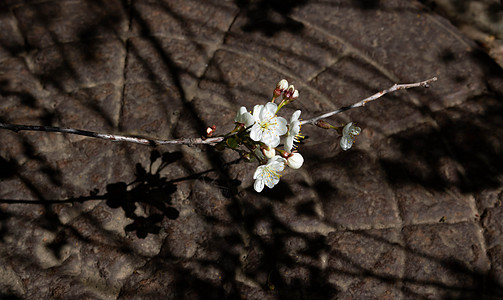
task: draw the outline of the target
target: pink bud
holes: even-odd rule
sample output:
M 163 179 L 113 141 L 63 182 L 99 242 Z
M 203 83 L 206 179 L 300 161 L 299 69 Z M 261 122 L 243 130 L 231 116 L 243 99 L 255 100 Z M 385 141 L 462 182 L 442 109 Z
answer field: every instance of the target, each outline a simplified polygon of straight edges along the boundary
M 297 99 L 299 96 L 299 94 L 298 89 L 297 91 L 296 89 L 290 98 L 292 101 Z
M 288 85 L 288 81 L 284 79 L 281 80 L 277 83 L 276 88 L 277 89 L 282 92 L 287 89 Z
M 295 91 L 295 89 L 293 85 L 290 85 L 286 90 L 283 97 L 288 99 L 291 98 Z
M 278 82 L 274 91 L 273 92 L 273 97 L 276 98 L 280 96 L 287 88 L 288 87 L 288 83 L 287 80 L 283 79 Z
M 210 127 L 209 126 L 206 130 L 206 133 L 207 137 L 211 137 L 215 131 L 216 130 L 216 126 L 214 125 Z

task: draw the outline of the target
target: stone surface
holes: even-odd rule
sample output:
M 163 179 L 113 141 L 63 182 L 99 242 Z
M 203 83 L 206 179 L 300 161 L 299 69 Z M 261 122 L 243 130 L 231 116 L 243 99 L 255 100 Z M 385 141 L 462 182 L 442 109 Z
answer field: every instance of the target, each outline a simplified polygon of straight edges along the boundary
M 502 9 L 501 4 L 496 1 L 486 0 L 481 0 L 466 2 L 461 2 L 450 0 L 424 0 L 422 2 L 428 5 L 437 11 L 447 16 L 454 23 L 458 25 L 464 24 L 471 25 L 476 28 L 483 31 L 496 36 L 501 40 L 503 37 L 503 22 L 501 19 L 501 13 Z
M 173 36 L 193 41 L 203 41 L 218 44 L 220 44 L 229 27 L 234 20 L 237 9 L 231 1 L 207 1 L 203 2 L 195 0 L 186 1 L 183 6 L 171 1 L 134 0 L 132 8 L 132 19 L 131 30 L 133 34 L 142 34 L 158 36 Z
M 354 150 L 350 152 L 345 152 L 316 164 L 311 167 L 317 171 L 311 175 L 315 184 L 314 188 L 319 195 L 326 222 L 339 225 L 349 229 L 364 229 L 394 227 L 400 224 L 399 212 L 392 190 L 381 181 L 377 179 L 382 177 L 379 165 L 367 154 Z
M 60 98 L 60 102 L 53 104 L 55 107 L 55 112 L 60 120 L 64 122 L 64 126 L 76 128 L 83 128 L 94 131 L 108 131 L 118 127 L 118 116 L 120 112 L 120 101 L 122 94 L 122 87 L 118 87 L 111 83 L 108 83 L 93 87 L 80 89 L 73 93 L 65 97 Z
M 37 75 L 45 89 L 70 92 L 83 87 L 91 87 L 95 85 L 109 83 L 121 83 L 123 79 L 123 68 L 125 56 L 125 50 L 123 45 L 120 40 L 115 39 L 103 40 L 98 39 L 85 42 L 79 42 L 57 45 L 42 49 L 28 58 L 28 64 L 33 68 L 33 73 Z
M 359 298 L 398 299 L 404 296 L 401 280 L 405 261 L 405 254 L 402 243 L 401 231 L 394 229 L 386 229 L 384 230 L 356 231 L 334 232 L 329 234 L 328 239 L 329 248 L 327 262 L 327 270 L 329 274 L 329 282 L 334 285 L 340 293 L 336 296 L 344 298 Z
M 498 201 L 494 206 L 485 210 L 481 220 L 482 224 L 485 229 L 484 233 L 487 243 L 486 247 L 487 247 L 488 256 L 491 262 L 490 276 L 488 281 L 488 285 L 493 293 L 501 295 L 503 291 L 502 287 L 503 279 L 502 273 L 503 269 L 503 249 L 502 245 L 503 227 L 501 223 L 501 219 L 503 212 L 502 204 Z
M 21 29 L 25 36 L 29 47 L 38 48 L 44 48 L 55 44 L 72 42 L 97 38 L 113 38 L 122 37 L 128 29 L 128 17 L 126 13 L 127 10 L 120 1 L 108 1 L 105 3 L 99 3 L 92 1 L 83 1 L 67 0 L 69 1 L 44 2 L 22 5 L 17 7 L 13 10 L 15 14 Z
M 305 80 L 309 80 L 317 74 L 321 70 L 330 66 L 341 56 L 345 49 L 343 44 L 336 40 L 330 38 L 330 36 L 313 28 L 306 27 L 299 22 L 297 26 L 293 26 L 291 31 L 287 30 L 264 35 L 262 32 L 254 32 L 248 28 L 249 19 L 247 14 L 241 13 L 237 17 L 227 35 L 225 41 L 226 46 L 234 50 L 242 53 L 253 52 L 264 64 L 268 64 L 284 73 L 288 73 Z M 272 13 L 270 17 L 271 22 L 279 22 L 284 18 L 278 13 Z M 243 32 L 252 31 L 247 34 L 243 34 Z
M 447 224 L 406 227 L 403 231 L 404 238 L 406 243 L 406 260 L 404 276 L 404 289 L 410 296 L 419 297 L 444 298 L 474 297 L 491 293 L 485 289 L 485 283 L 491 263 L 484 252 L 484 242 L 480 231 L 480 227 L 472 223 L 458 223 L 456 224 Z
M 204 145 L 151 147 L 59 133 L 0 131 L 0 298 L 95 299 L 339 299 L 353 298 L 402 299 L 502 298 L 503 294 L 503 269 L 501 193 L 503 176 L 501 102 L 503 71 L 482 49 L 444 18 L 417 1 L 304 1 L 164 1 L 10 0 L 0 2 L 0 123 L 57 126 L 166 139 L 204 136 L 207 126 L 216 125 L 216 136 L 231 131 L 237 109 L 267 103 L 277 82 L 284 77 L 300 91 L 300 98 L 278 112 L 287 118 L 298 108 L 304 120 L 355 102 L 397 84 L 439 77 L 430 87 L 395 92 L 359 108 L 335 116 L 327 120 L 337 127 L 351 121 L 364 128 L 350 151 L 341 151 L 338 132 L 305 125 L 301 128 L 305 138 L 297 150 L 306 158 L 301 170 L 286 169 L 277 187 L 256 194 L 253 188 L 256 163 L 245 163 L 235 151 L 219 151 Z
M 180 96 L 176 89 L 165 89 L 160 87 L 153 83 L 145 82 L 127 84 L 124 91 L 124 104 L 122 108 L 122 114 L 121 127 L 130 132 L 144 133 L 149 135 L 153 133 L 164 133 L 158 138 L 167 138 L 173 135 L 174 128 L 179 120 L 183 109 L 183 104 L 181 101 Z M 151 110 L 144 109 L 145 107 L 153 108 Z
M 23 37 L 19 31 L 16 25 L 16 19 L 10 11 L 3 11 L 0 15 L 0 61 L 6 58 L 10 57 L 15 56 L 24 50 L 24 42 Z

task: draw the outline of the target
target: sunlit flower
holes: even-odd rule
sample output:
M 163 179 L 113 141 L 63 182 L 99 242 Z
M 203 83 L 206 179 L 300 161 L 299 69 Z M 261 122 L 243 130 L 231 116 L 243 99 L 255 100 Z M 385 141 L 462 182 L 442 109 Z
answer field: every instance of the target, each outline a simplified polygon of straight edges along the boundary
M 342 137 L 340 143 L 340 145 L 343 150 L 347 150 L 351 148 L 354 142 L 355 138 L 355 136 L 359 135 L 361 132 L 361 128 L 356 126 L 351 122 L 350 122 L 343 128 Z
M 299 169 L 303 164 L 304 160 L 301 154 L 299 153 L 291 153 L 289 157 L 287 159 L 287 164 L 290 168 L 295 169 Z
M 257 192 L 261 192 L 265 185 L 270 188 L 273 188 L 279 181 L 281 176 L 280 173 L 284 170 L 285 166 L 285 159 L 278 155 L 271 158 L 266 165 L 262 165 L 257 168 L 254 174 L 253 179 L 255 179 L 254 188 Z
M 237 113 L 234 121 L 238 123 L 241 123 L 245 125 L 245 127 L 248 127 L 254 124 L 255 120 L 251 113 L 247 111 L 245 107 L 243 105 Z
M 269 102 L 265 105 L 255 105 L 253 112 L 253 116 L 255 123 L 251 129 L 250 134 L 250 138 L 255 141 L 260 141 L 264 143 L 268 146 L 273 148 L 277 146 L 280 142 L 280 136 L 285 134 L 288 131 L 286 126 L 287 122 L 284 118 L 275 116 L 277 109 L 277 104 Z
M 294 145 L 294 142 L 299 142 L 301 125 L 300 124 L 299 117 L 302 111 L 298 110 L 292 114 L 289 125 L 288 126 L 288 131 L 287 135 L 285 139 L 285 150 L 290 153 Z

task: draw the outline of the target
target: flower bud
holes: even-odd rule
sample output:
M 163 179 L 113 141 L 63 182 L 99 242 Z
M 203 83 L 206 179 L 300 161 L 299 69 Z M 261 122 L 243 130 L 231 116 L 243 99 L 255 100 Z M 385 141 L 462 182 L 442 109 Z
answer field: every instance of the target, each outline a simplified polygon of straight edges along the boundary
M 299 93 L 298 90 L 295 90 L 290 98 L 292 101 L 297 99 L 299 97 Z
M 262 151 L 263 155 L 268 159 L 269 159 L 275 156 L 276 153 L 274 148 L 269 147 L 267 148 L 263 148 Z
M 252 161 L 252 157 L 250 153 L 244 153 L 243 152 L 242 157 L 246 162 L 248 162 Z
M 283 95 L 283 99 L 284 98 L 288 99 L 291 98 L 295 91 L 295 87 L 292 85 L 290 85 L 286 90 Z
M 282 92 L 288 88 L 288 81 L 285 79 L 281 79 L 283 80 L 280 80 L 276 86 L 276 89 L 280 90 Z
M 215 131 L 216 130 L 216 126 L 214 125 L 212 126 L 207 128 L 206 131 L 206 135 L 207 137 L 211 137 Z
M 331 125 L 327 122 L 323 120 L 319 120 L 317 121 L 316 121 L 315 125 L 321 128 L 325 129 L 329 129 L 333 126 Z
M 287 164 L 290 168 L 295 169 L 299 169 L 303 164 L 304 160 L 301 154 L 299 153 L 291 153 L 287 159 Z
M 288 81 L 284 79 L 283 79 L 278 82 L 274 91 L 273 92 L 273 98 L 279 97 L 287 88 L 288 86 Z

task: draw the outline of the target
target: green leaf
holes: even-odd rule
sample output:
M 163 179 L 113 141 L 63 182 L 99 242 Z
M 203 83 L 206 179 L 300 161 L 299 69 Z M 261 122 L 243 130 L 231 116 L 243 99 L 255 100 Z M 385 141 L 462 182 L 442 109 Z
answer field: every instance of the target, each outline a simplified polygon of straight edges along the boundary
M 226 140 L 226 143 L 229 148 L 234 149 L 238 148 L 239 145 L 235 137 L 231 137 Z

